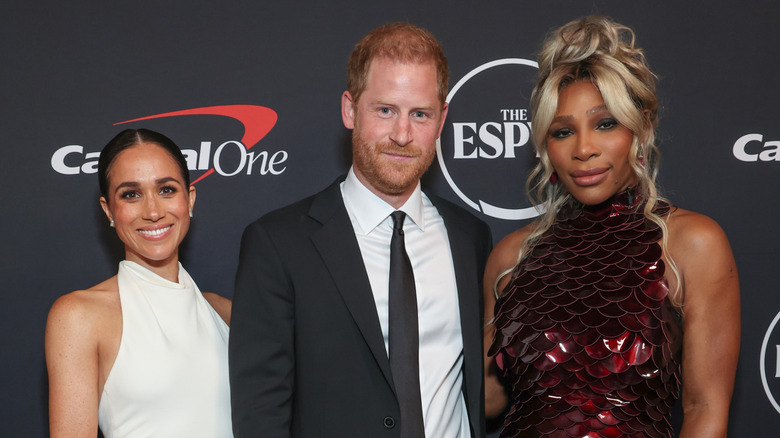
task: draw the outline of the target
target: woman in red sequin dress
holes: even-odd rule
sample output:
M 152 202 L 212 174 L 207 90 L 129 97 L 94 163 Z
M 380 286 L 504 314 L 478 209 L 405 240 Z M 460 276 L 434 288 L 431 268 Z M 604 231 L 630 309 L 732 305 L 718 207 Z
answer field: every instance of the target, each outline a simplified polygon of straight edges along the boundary
M 726 437 L 729 405 L 734 383 L 740 336 L 739 289 L 736 268 L 729 244 L 721 228 L 708 217 L 670 205 L 659 196 L 655 184 L 659 154 L 654 143 L 658 104 L 653 73 L 648 69 L 642 50 L 635 47 L 633 31 L 606 18 L 590 16 L 561 26 L 545 41 L 539 55 L 539 77 L 531 99 L 535 143 L 540 159 L 528 182 L 537 202 L 547 209 L 538 220 L 504 238 L 492 252 L 485 273 L 487 368 L 497 374 L 507 388 L 510 406 L 501 437 L 670 437 L 673 433 L 669 420 L 671 406 L 681 394 L 684 416 L 680 437 Z M 488 389 L 496 376 L 488 372 Z

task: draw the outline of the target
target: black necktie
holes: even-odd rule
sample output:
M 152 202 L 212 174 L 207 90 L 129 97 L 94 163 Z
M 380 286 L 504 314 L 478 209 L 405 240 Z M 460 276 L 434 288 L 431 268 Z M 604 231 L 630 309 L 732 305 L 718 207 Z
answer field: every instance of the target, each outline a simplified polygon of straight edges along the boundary
M 413 270 L 405 249 L 403 227 L 405 212 L 396 211 L 391 214 L 393 221 L 393 232 L 391 242 L 389 280 L 389 357 L 393 379 L 401 410 L 401 438 L 420 438 L 425 437 L 422 412 L 419 375 L 419 345 L 417 301 Z

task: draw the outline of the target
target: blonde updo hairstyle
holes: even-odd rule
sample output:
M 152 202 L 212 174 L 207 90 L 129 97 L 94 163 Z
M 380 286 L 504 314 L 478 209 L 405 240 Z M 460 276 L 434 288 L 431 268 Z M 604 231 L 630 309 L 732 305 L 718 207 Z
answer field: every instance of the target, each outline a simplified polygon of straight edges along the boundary
M 560 90 L 577 81 L 590 81 L 598 88 L 609 111 L 618 122 L 632 131 L 634 136 L 628 162 L 638 178 L 638 192 L 646 202 L 643 211 L 646 217 L 658 225 L 664 231 L 661 244 L 665 260 L 675 276 L 679 279 L 679 273 L 667 250 L 667 228 L 664 221 L 653 210 L 661 199 L 656 186 L 656 177 L 658 172 L 659 152 L 655 142 L 655 132 L 658 122 L 658 100 L 656 94 L 656 78 L 647 65 L 642 49 L 635 47 L 635 35 L 631 29 L 602 16 L 589 16 L 569 22 L 557 29 L 544 41 L 538 57 L 539 73 L 530 101 L 532 115 L 533 139 L 539 161 L 528 178 L 527 189 L 535 206 L 544 210 L 532 232 L 521 246 L 516 266 L 505 273 L 519 274 L 522 260 L 530 251 L 537 239 L 552 226 L 556 216 L 563 206 L 581 208 L 581 204 L 569 194 L 563 184 L 552 183 L 550 178 L 555 171 L 547 153 L 548 130 L 556 114 Z M 672 302 L 679 304 L 678 291 L 671 291 Z

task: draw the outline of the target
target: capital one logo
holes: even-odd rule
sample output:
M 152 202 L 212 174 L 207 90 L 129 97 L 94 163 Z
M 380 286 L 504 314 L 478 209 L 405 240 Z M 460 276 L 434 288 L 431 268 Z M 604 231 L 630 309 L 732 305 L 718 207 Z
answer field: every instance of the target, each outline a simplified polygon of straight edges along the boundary
M 746 162 L 767 161 L 780 161 L 780 141 L 764 141 L 763 134 L 752 133 L 741 136 L 734 144 L 732 150 L 733 154 L 738 160 Z
M 762 383 L 767 396 L 770 402 L 776 410 L 780 413 L 780 329 L 777 324 L 780 319 L 780 313 L 778 313 L 771 323 L 765 335 L 762 345 L 760 356 L 760 370 Z
M 248 175 L 252 175 L 254 171 L 261 174 L 280 175 L 286 168 L 284 164 L 288 157 L 288 153 L 282 149 L 272 153 L 267 150 L 252 150 L 273 128 L 278 118 L 276 112 L 269 108 L 255 105 L 225 105 L 189 109 L 164 113 L 118 122 L 113 125 L 119 125 L 147 120 L 184 116 L 200 115 L 229 117 L 243 124 L 244 132 L 240 140 L 229 140 L 216 144 L 209 140 L 202 140 L 197 150 L 182 148 L 189 170 L 206 171 L 191 183 L 194 184 L 215 173 L 220 175 L 229 177 L 244 172 Z M 80 145 L 67 145 L 56 150 L 51 159 L 51 166 L 56 172 L 66 175 L 97 173 L 97 165 L 100 152 L 84 152 L 84 147 Z
M 448 119 L 437 145 L 437 157 L 443 175 L 451 188 L 463 202 L 475 210 L 491 217 L 508 220 L 530 219 L 539 215 L 540 211 L 531 205 L 525 194 L 525 182 L 537 158 L 531 142 L 531 127 L 528 110 L 530 96 L 538 69 L 536 62 L 520 58 L 504 58 L 485 63 L 466 74 L 451 90 L 446 100 L 449 106 Z

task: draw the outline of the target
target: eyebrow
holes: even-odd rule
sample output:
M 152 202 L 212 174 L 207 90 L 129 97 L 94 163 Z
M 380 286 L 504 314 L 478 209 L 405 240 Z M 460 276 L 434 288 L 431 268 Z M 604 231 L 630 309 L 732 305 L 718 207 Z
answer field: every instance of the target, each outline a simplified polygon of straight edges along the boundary
M 389 107 L 398 108 L 397 104 L 390 103 L 384 100 L 378 100 L 369 104 L 375 107 Z M 436 103 L 431 103 L 429 104 L 421 105 L 413 108 L 412 111 L 422 111 L 431 110 L 436 111 Z
M 604 104 L 597 106 L 590 109 L 591 110 L 586 111 L 586 114 L 591 114 L 596 113 L 602 111 L 606 111 L 608 110 L 606 105 Z
M 588 115 L 604 111 L 608 111 L 606 104 L 602 104 L 594 107 L 586 111 L 586 115 Z M 573 120 L 574 116 L 572 115 L 562 115 L 554 117 L 553 121 Z
M 116 190 L 123 188 L 136 188 L 141 186 L 138 182 L 130 181 L 126 181 L 128 182 L 123 182 L 116 186 Z M 166 183 L 173 181 L 178 183 L 175 177 L 164 177 L 155 180 L 155 184 L 158 185 Z
M 173 181 L 178 183 L 179 182 L 176 178 L 172 177 L 168 176 L 170 177 L 165 177 L 155 180 L 155 183 L 159 185 L 164 183 Z

